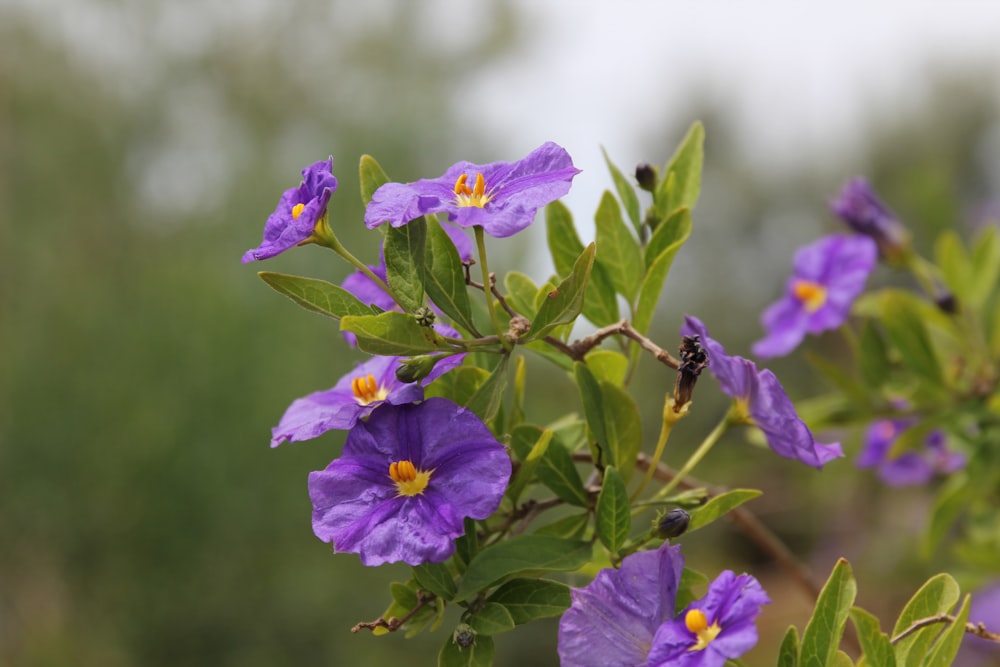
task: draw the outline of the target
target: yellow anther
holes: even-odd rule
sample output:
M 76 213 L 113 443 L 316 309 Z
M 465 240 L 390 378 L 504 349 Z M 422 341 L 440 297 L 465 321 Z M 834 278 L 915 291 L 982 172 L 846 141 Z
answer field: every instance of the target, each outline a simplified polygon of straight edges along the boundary
M 797 280 L 793 285 L 792 290 L 794 297 L 805 305 L 807 312 L 811 313 L 816 311 L 825 304 L 827 297 L 827 290 L 823 285 L 809 280 Z
M 390 463 L 389 470 L 389 476 L 395 482 L 399 496 L 412 496 L 421 494 L 427 486 L 433 471 L 419 471 L 409 459 Z
M 467 207 L 473 206 L 481 208 L 490 201 L 491 197 L 486 193 L 486 186 L 485 179 L 482 173 L 477 173 L 475 183 L 471 190 L 467 184 L 468 178 L 468 174 L 462 173 L 455 182 L 454 191 L 456 196 L 455 201 L 458 206 Z
M 685 617 L 685 625 L 687 629 L 697 637 L 697 642 L 687 650 L 692 651 L 703 650 L 721 632 L 721 628 L 716 621 L 709 626 L 707 618 L 703 611 L 697 609 L 693 609 L 688 611 Z
M 361 405 L 367 405 L 375 401 L 382 400 L 386 398 L 388 391 L 384 388 L 379 388 L 378 384 L 372 374 L 364 376 L 359 376 L 352 379 L 351 384 L 352 392 Z
M 292 217 L 295 221 L 301 214 L 305 207 L 305 204 L 301 203 L 295 205 L 292 209 Z
M 468 187 L 466 184 L 468 178 L 467 174 L 463 173 L 457 179 L 454 187 L 454 191 L 456 195 L 471 195 L 472 191 Z

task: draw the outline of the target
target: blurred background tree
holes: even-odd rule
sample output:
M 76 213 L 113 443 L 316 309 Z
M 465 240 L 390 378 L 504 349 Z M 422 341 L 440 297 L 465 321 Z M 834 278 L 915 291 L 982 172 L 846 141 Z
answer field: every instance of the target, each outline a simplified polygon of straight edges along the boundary
M 0 5 L 0 663 L 19 666 L 390 664 L 405 660 L 431 664 L 448 628 L 410 640 L 349 635 L 348 628 L 383 612 L 389 579 L 408 577 L 408 567 L 367 570 L 352 556 L 335 557 L 311 534 L 305 474 L 328 464 L 344 436 L 269 451 L 269 431 L 292 398 L 327 387 L 360 357 L 341 346 L 335 323 L 308 316 L 264 287 L 238 257 L 255 244 L 281 190 L 297 184 L 299 168 L 332 153 L 339 184 L 330 215 L 347 246 L 374 263 L 378 235 L 362 233 L 356 166 L 361 153 L 372 153 L 398 181 L 438 174 L 455 160 L 517 159 L 505 136 L 484 126 L 480 100 L 468 98 L 490 69 L 548 33 L 514 3 L 496 0 L 456 11 L 448 4 L 331 1 L 244 2 L 228 7 L 192 2 L 48 2 Z M 777 295 L 795 247 L 834 227 L 824 204 L 849 174 L 819 153 L 780 178 L 740 152 L 739 130 L 726 103 L 695 84 L 682 104 L 651 94 L 644 104 L 670 109 L 656 129 L 637 127 L 627 140 L 651 149 L 639 158 L 661 163 L 694 117 L 708 124 L 707 174 L 694 237 L 676 263 L 654 337 L 669 345 L 682 312 L 700 313 L 732 351 L 746 353 L 761 308 Z M 923 105 L 872 113 L 865 153 L 851 167 L 868 175 L 918 236 L 977 217 L 998 187 L 996 70 L 987 62 L 981 69 L 934 72 Z M 745 455 L 709 459 L 699 474 L 765 488 L 754 507 L 823 574 L 841 552 L 873 559 L 881 584 L 860 575 L 862 604 L 891 609 L 931 567 L 915 561 L 895 572 L 921 491 L 891 497 L 847 463 L 816 476 L 734 442 Z M 555 621 L 516 630 L 517 641 L 501 642 L 497 665 L 553 665 Z M 691 536 L 690 555 L 723 568 L 766 567 L 737 533 Z M 315 247 L 270 260 L 266 268 L 340 281 L 347 268 Z M 519 237 L 500 250 L 509 267 L 544 275 L 544 261 Z M 794 362 L 772 364 L 794 395 L 821 391 L 817 376 Z M 651 371 L 641 375 L 644 418 L 655 422 L 663 388 L 673 381 Z M 791 603 L 764 614 L 774 633 L 801 619 Z M 562 380 L 540 363 L 534 390 L 539 398 Z M 698 411 L 710 421 L 723 404 L 703 388 Z M 587 191 L 576 218 L 589 218 L 599 196 Z M 809 347 L 837 355 L 839 341 L 823 338 Z M 604 128 L 595 126 L 585 150 L 596 156 Z M 779 600 L 785 581 L 764 575 L 765 587 Z M 753 655 L 768 665 L 774 644 L 765 640 Z M 568 408 L 542 404 L 537 421 Z M 877 495 L 891 503 L 889 514 L 871 509 Z M 511 104 L 540 103 L 518 89 Z M 621 53 L 614 62 L 636 62 L 636 54 Z M 536 265 L 516 265 L 519 253 Z

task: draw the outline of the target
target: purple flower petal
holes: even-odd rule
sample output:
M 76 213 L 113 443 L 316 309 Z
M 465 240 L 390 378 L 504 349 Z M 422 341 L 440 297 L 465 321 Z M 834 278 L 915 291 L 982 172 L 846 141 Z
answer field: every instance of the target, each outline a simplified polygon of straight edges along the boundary
M 897 218 L 883 203 L 865 179 L 855 178 L 846 183 L 837 198 L 830 202 L 830 209 L 856 232 L 874 240 L 877 245 L 880 256 L 888 260 L 896 260 L 908 251 L 910 234 Z
M 273 213 L 269 217 L 265 225 L 262 243 L 257 248 L 249 250 L 242 257 L 242 263 L 271 258 L 306 240 L 312 235 L 318 221 L 326 215 L 329 199 L 337 187 L 337 180 L 332 174 L 332 156 L 327 160 L 314 163 L 302 171 L 303 181 L 299 186 L 285 191 Z M 301 209 L 296 213 L 297 205 L 302 205 Z
M 900 453 L 890 458 L 894 444 L 905 430 L 914 426 L 917 422 L 912 419 L 884 419 L 872 423 L 866 431 L 863 448 L 856 462 L 858 468 L 876 468 L 881 480 L 889 486 L 908 486 L 926 484 L 935 476 L 950 474 L 966 466 L 966 457 L 960 453 L 948 450 L 943 431 L 935 430 L 928 434 L 921 448 Z

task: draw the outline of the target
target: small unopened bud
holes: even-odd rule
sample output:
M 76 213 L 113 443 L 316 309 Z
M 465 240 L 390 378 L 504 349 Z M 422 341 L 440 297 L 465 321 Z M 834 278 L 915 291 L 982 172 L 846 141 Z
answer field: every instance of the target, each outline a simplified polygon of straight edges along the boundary
M 683 534 L 688 528 L 690 521 L 690 515 L 684 509 L 675 508 L 666 512 L 657 520 L 656 531 L 658 536 L 664 538 L 674 538 Z
M 935 296 L 935 303 L 941 311 L 950 315 L 955 314 L 958 310 L 958 301 L 954 294 L 944 289 Z
M 656 167 L 647 163 L 642 163 L 636 166 L 635 177 L 640 187 L 646 191 L 653 192 L 656 190 L 658 179 L 658 171 Z
M 909 231 L 885 205 L 865 179 L 855 177 L 846 183 L 837 197 L 829 203 L 831 210 L 856 232 L 870 237 L 875 241 L 881 258 L 891 265 L 900 265 L 911 252 Z
M 679 347 L 680 363 L 675 383 L 673 409 L 675 413 L 680 412 L 690 401 L 698 378 L 703 369 L 709 365 L 709 356 L 700 343 L 700 337 L 696 335 L 682 336 L 682 341 Z
M 429 327 L 433 325 L 436 319 L 436 315 L 433 310 L 425 306 L 417 309 L 414 313 L 414 317 L 419 325 L 425 327 Z
M 475 643 L 476 635 L 477 633 L 467 623 L 460 623 L 456 628 L 453 634 L 453 640 L 460 648 L 467 648 L 471 646 Z
M 402 360 L 395 371 L 395 376 L 400 382 L 407 383 L 415 382 L 427 377 L 434 367 L 437 362 L 446 355 L 421 355 Z

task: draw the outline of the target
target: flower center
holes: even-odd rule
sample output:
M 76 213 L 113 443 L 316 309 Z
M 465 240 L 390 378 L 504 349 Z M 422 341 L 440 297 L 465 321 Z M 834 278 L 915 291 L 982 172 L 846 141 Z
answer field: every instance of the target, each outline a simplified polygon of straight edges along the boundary
M 399 496 L 413 496 L 422 494 L 428 484 L 433 470 L 427 471 L 418 470 L 410 460 L 402 460 L 389 465 L 389 476 L 395 482 Z
M 685 627 L 697 637 L 697 642 L 687 650 L 690 651 L 696 651 L 703 650 L 710 642 L 714 640 L 721 631 L 721 628 L 716 621 L 709 626 L 706 615 L 700 609 L 693 609 L 688 611 L 685 617 Z
M 797 280 L 793 285 L 792 291 L 795 298 L 804 304 L 807 312 L 812 313 L 816 311 L 825 304 L 827 297 L 827 291 L 825 287 L 816 282 L 805 280 Z
M 470 207 L 472 206 L 482 208 L 490 201 L 491 196 L 486 193 L 485 180 L 482 173 L 477 173 L 474 187 L 471 190 L 467 184 L 468 174 L 463 173 L 456 181 L 454 188 L 456 205 L 463 207 Z
M 384 400 L 389 392 L 385 387 L 379 387 L 372 373 L 367 375 L 355 377 L 351 383 L 352 392 L 360 405 L 365 406 L 373 402 Z
M 301 214 L 305 207 L 305 204 L 299 203 L 293 207 L 291 212 L 293 220 L 297 220 Z

